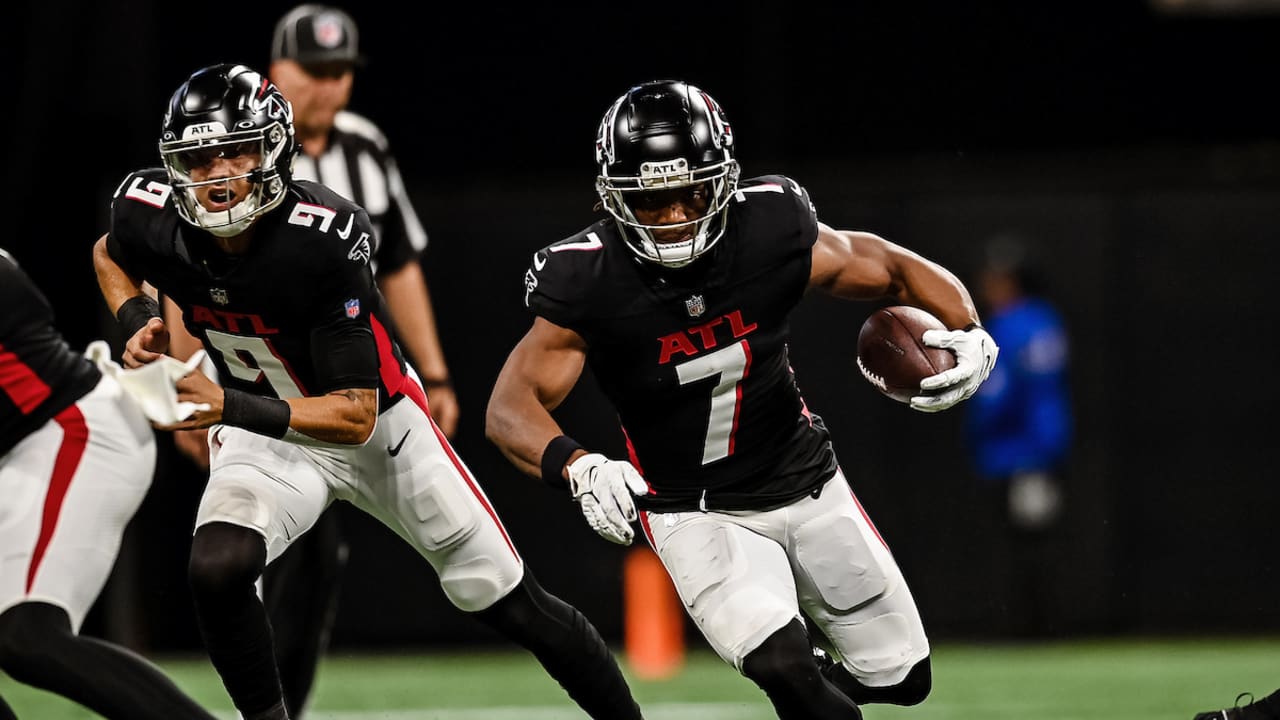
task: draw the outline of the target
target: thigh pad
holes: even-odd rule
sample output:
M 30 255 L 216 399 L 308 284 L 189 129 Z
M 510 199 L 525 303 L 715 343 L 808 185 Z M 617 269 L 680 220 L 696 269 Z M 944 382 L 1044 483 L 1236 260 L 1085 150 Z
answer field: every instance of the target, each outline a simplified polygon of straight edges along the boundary
M 795 558 L 798 572 L 802 573 L 821 597 L 822 601 L 838 612 L 846 612 L 873 600 L 888 589 L 887 570 L 881 565 L 880 554 L 868 542 L 856 520 L 848 515 L 827 513 L 809 520 L 794 532 Z

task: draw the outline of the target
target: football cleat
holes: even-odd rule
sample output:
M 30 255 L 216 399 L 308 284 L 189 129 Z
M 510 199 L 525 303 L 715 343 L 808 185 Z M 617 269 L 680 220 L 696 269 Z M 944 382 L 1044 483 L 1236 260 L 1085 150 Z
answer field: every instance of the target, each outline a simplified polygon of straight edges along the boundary
M 1280 709 L 1274 696 L 1255 701 L 1254 696 L 1248 692 L 1238 695 L 1233 708 L 1200 713 L 1195 716 L 1192 720 L 1280 720 Z M 1240 703 L 1247 698 L 1246 705 Z

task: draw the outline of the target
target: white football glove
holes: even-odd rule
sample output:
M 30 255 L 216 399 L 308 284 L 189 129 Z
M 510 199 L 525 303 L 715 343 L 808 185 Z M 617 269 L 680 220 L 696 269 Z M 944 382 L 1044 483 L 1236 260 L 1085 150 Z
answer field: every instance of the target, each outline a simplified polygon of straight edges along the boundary
M 614 543 L 629 545 L 635 536 L 632 524 L 638 517 L 633 496 L 648 493 L 648 484 L 634 467 L 627 461 L 614 461 L 599 453 L 590 453 L 580 457 L 567 466 L 569 487 L 589 525 L 599 534 Z
M 996 361 L 999 349 L 990 334 L 981 327 L 976 326 L 968 330 L 929 330 L 922 334 L 922 341 L 928 346 L 952 350 L 958 359 L 955 367 L 921 380 L 920 385 L 923 394 L 913 397 L 909 405 L 914 409 L 924 412 L 936 412 L 947 409 L 972 396 L 988 376 Z

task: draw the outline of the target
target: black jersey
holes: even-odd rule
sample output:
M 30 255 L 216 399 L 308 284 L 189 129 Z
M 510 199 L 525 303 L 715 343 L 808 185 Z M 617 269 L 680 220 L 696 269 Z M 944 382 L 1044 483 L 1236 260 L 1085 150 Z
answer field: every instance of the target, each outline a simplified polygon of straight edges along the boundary
M 588 344 L 588 364 L 619 414 L 632 458 L 654 490 L 639 502 L 643 508 L 668 510 L 765 508 L 780 505 L 820 486 L 837 470 L 828 433 L 819 418 L 807 411 L 788 360 L 789 314 L 806 293 L 818 223 L 806 192 L 788 177 L 768 176 L 742 182 L 731 203 L 725 234 L 707 258 L 686 269 L 670 271 L 640 260 L 625 246 L 612 219 L 598 222 L 575 236 L 538 251 L 526 276 L 526 302 L 537 315 L 580 334 Z
M 232 256 L 216 250 L 213 236 L 183 221 L 175 210 L 165 172 L 154 168 L 128 176 L 113 198 L 107 249 L 114 260 L 135 278 L 147 281 L 180 306 L 187 329 L 203 343 L 225 386 L 263 395 L 283 398 L 316 396 L 347 388 L 378 388 L 380 407 L 384 410 L 399 399 L 404 383 L 405 365 L 369 266 L 372 231 L 366 211 L 319 184 L 294 180 L 280 206 L 260 217 L 253 226 L 248 252 Z
M 384 133 L 371 121 L 350 111 L 340 111 L 335 117 L 324 153 L 316 159 L 302 152 L 295 160 L 293 178 L 317 181 L 364 208 L 369 214 L 374 230 L 374 240 L 372 266 L 378 276 L 395 271 L 419 259 L 426 247 L 428 236 L 415 212 Z
M 12 258 L 0 250 L 0 342 L 0 456 L 4 455 L 20 441 L 91 391 L 101 379 L 98 369 L 80 353 L 74 352 L 55 327 L 53 311 L 46 298 Z

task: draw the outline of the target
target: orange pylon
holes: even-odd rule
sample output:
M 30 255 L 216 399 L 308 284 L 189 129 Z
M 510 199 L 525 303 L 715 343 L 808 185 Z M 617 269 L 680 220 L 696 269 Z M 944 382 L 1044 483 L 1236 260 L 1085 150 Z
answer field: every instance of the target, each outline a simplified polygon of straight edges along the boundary
M 631 550 L 624 561 L 624 643 L 627 662 L 637 677 L 650 680 L 667 679 L 678 673 L 683 665 L 685 652 L 684 633 L 684 609 L 677 593 L 659 558 L 650 548 L 641 546 Z

